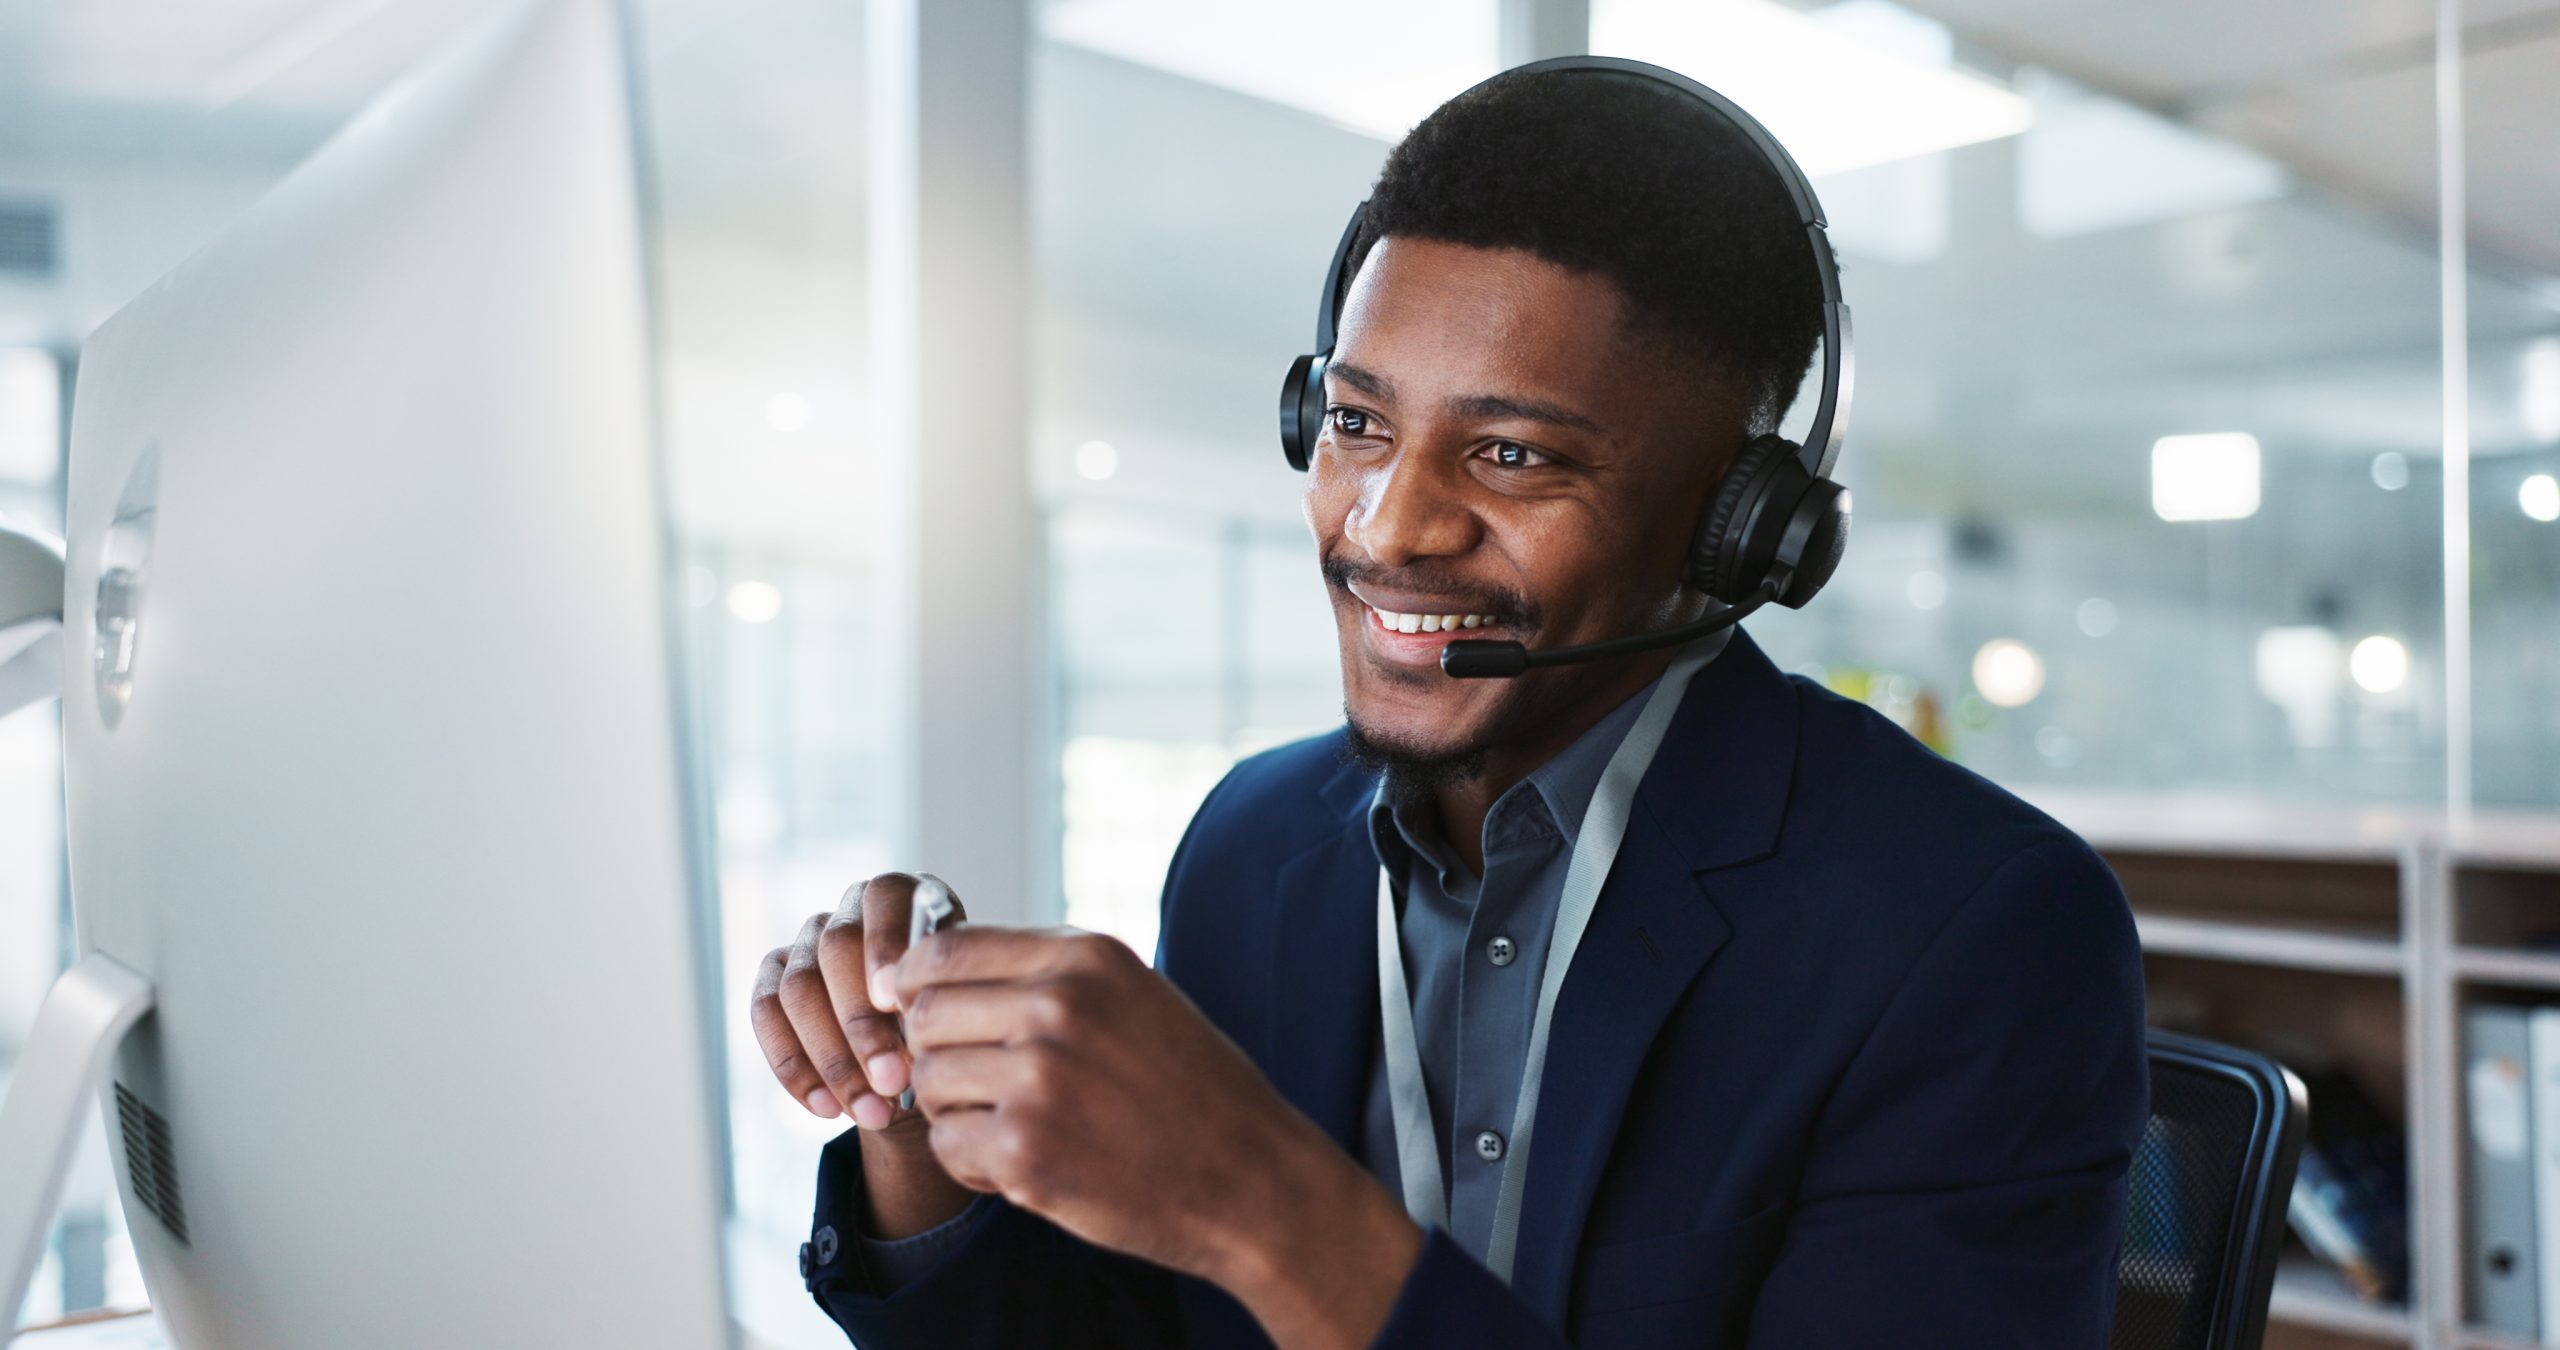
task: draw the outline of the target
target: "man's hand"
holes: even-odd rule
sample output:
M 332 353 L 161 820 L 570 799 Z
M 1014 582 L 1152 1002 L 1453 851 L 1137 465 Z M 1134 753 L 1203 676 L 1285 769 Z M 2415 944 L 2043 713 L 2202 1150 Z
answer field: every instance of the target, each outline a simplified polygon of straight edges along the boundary
M 1395 1200 L 1267 1082 L 1249 1059 L 1168 982 L 1111 938 L 1068 929 L 1030 930 L 979 925 L 928 936 L 895 965 L 894 998 L 903 1007 L 918 1105 L 929 1114 L 932 1152 L 960 1185 L 996 1193 L 1092 1242 L 1211 1280 L 1237 1295 L 1283 1346 L 1364 1345 L 1382 1325 L 1422 1240 Z
M 895 1017 L 875 1004 L 872 989 L 889 990 L 885 972 L 905 953 L 915 877 L 888 873 L 848 889 L 836 912 L 811 914 L 790 946 L 769 951 L 759 967 L 751 1000 L 751 1023 L 774 1075 L 795 1100 L 822 1119 L 849 1113 L 867 1132 L 862 1153 L 871 1232 L 886 1238 L 910 1236 L 958 1214 L 970 1197 L 936 1164 L 926 1140 L 923 1114 L 897 1111 L 893 1098 L 907 1086 L 910 1060 Z

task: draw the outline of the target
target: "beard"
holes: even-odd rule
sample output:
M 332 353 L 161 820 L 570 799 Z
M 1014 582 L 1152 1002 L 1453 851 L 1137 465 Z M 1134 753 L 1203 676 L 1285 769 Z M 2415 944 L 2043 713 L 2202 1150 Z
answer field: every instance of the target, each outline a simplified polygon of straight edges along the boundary
M 1424 750 L 1386 740 L 1363 728 L 1347 701 L 1344 706 L 1346 737 L 1340 756 L 1351 765 L 1381 778 L 1384 797 L 1390 806 L 1410 806 L 1431 797 L 1440 790 L 1481 779 L 1488 760 L 1488 747 L 1482 740 L 1452 747 Z

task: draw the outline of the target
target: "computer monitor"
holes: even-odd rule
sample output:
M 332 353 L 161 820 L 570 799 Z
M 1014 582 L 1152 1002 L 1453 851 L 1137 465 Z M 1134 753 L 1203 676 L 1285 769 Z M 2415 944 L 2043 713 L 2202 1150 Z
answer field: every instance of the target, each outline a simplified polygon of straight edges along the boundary
M 622 16 L 603 0 L 562 0 L 516 11 L 392 90 L 230 230 L 103 325 L 81 353 L 69 479 L 64 710 L 71 879 L 80 949 L 110 954 L 151 981 L 156 1007 L 127 1037 L 102 1096 L 144 1283 L 180 1350 L 715 1346 L 727 1341 L 719 1229 L 722 1181 L 696 828 L 686 786 L 668 525 L 655 440 L 642 216 Z

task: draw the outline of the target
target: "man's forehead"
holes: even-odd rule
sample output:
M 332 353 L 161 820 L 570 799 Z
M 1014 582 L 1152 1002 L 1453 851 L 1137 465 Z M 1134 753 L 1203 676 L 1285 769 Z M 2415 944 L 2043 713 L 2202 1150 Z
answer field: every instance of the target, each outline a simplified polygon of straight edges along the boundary
M 1347 293 L 1342 318 L 1344 330 L 1458 319 L 1484 331 L 1484 338 L 1507 341 L 1580 340 L 1621 337 L 1631 306 L 1619 285 L 1601 273 L 1565 266 L 1521 248 L 1480 246 L 1391 235 L 1378 241 L 1364 260 Z
M 1345 308 L 1330 378 L 1371 398 L 1398 403 L 1424 398 L 1462 412 L 1499 416 L 1534 407 L 1533 417 L 1606 434 L 1633 433 L 1643 408 L 1661 401 L 1664 366 L 1628 324 L 1624 292 L 1603 275 L 1562 266 L 1521 249 L 1489 248 L 1393 236 L 1380 241 L 1363 264 Z

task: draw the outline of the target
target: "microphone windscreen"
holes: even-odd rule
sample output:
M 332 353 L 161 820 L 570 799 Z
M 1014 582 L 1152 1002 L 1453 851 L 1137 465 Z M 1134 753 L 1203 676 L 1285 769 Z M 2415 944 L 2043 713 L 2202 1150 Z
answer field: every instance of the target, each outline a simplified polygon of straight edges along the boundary
M 1506 678 L 1518 676 L 1528 668 L 1527 652 L 1521 643 L 1509 641 L 1474 639 L 1448 642 L 1443 648 L 1440 662 L 1445 675 L 1455 678 Z

